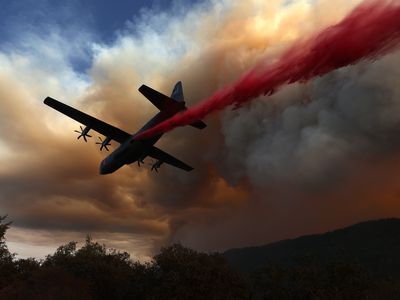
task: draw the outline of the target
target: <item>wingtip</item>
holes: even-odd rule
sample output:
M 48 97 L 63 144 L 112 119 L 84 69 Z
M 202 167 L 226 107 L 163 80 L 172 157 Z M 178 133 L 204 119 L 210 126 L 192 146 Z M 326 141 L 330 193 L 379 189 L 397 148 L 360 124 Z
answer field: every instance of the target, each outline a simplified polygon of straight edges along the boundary
M 50 103 L 51 102 L 56 101 L 56 100 L 48 96 L 44 99 L 43 103 L 44 102 L 46 104 Z

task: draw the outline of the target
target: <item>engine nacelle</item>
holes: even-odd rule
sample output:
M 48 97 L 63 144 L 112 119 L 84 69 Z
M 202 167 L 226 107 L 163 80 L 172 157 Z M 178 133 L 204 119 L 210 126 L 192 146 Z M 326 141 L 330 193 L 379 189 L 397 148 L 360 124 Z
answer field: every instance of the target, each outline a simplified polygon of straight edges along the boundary
M 77 139 L 81 139 L 79 138 L 83 137 L 84 141 L 87 142 L 87 138 L 91 138 L 92 136 L 88 134 L 91 129 L 89 126 L 86 126 L 84 129 L 81 125 L 80 127 L 81 131 L 75 130 L 76 133 L 79 133 L 79 137 L 78 135 Z
M 96 144 L 100 145 L 100 151 L 104 150 L 103 149 L 103 148 L 107 150 L 105 151 L 109 151 L 108 146 L 112 145 L 110 143 L 112 139 L 111 137 L 108 137 L 103 141 L 101 137 L 99 137 L 100 142 L 96 142 Z

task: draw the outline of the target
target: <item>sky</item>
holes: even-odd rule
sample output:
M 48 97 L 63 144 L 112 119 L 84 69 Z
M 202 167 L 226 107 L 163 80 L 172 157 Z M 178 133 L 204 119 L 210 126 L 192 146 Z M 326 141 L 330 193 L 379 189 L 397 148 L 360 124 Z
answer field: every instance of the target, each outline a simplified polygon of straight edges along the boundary
M 117 6 L 105 1 L 19 1 L 14 3 L 0 0 L 0 137 L 0 215 L 7 214 L 14 224 L 7 234 L 8 246 L 22 257 L 43 257 L 71 240 L 82 242 L 87 234 L 110 247 L 129 251 L 134 259 L 147 259 L 162 246 L 177 242 L 201 251 L 221 251 L 231 248 L 258 245 L 306 234 L 322 232 L 366 220 L 400 216 L 400 190 L 398 184 L 400 156 L 399 130 L 400 118 L 400 52 L 396 51 L 374 62 L 361 62 L 304 83 L 288 85 L 271 97 L 263 96 L 237 110 L 228 110 L 206 118 L 207 129 L 179 128 L 165 135 L 156 145 L 196 168 L 190 174 L 163 165 L 158 174 L 150 172 L 149 167 L 125 166 L 115 174 L 104 176 L 98 174 L 99 163 L 105 156 L 92 141 L 86 144 L 75 138 L 79 124 L 44 105 L 43 98 L 51 96 L 129 132 L 136 132 L 157 110 L 136 91 L 143 83 L 169 95 L 175 82 L 182 79 L 187 105 L 195 104 L 234 80 L 261 60 L 273 61 L 296 40 L 306 37 L 340 20 L 359 4 L 360 0 L 279 1 L 248 0 L 244 1 L 209 0 L 205 1 L 119 1 Z

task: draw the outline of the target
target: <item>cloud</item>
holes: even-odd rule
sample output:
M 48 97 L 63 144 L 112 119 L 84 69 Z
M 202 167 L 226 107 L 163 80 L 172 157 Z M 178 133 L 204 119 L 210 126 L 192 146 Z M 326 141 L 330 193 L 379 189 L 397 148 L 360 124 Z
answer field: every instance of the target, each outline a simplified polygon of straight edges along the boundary
M 399 74 L 400 55 L 396 53 L 372 64 L 365 63 L 335 71 L 328 75 L 304 85 L 294 85 L 275 96 L 262 99 L 260 103 L 255 103 L 240 111 L 228 112 L 224 114 L 223 130 L 229 154 L 226 164 L 227 168 L 245 171 L 241 176 L 253 179 L 254 184 L 263 185 L 267 178 L 297 182 L 326 180 L 331 181 L 329 176 L 324 176 L 336 170 L 340 172 L 347 165 L 346 161 L 358 158 L 362 152 L 364 157 L 379 152 L 391 151 L 396 144 L 399 119 L 397 117 L 399 109 L 398 95 L 400 91 L 393 81 Z M 237 166 L 239 157 L 245 157 L 239 161 L 241 166 Z
M 187 104 L 193 104 L 235 79 L 264 57 L 276 58 L 293 41 L 339 20 L 361 1 L 292 1 L 264 1 L 252 0 L 237 2 L 214 0 L 206 3 L 167 12 L 144 11 L 141 19 L 126 25 L 112 45 L 103 45 L 94 38 L 90 28 L 82 27 L 67 35 L 53 24 L 44 35 L 34 31 L 24 36 L 24 51 L 15 43 L 0 53 L 0 118 L 0 212 L 9 214 L 15 228 L 8 240 L 19 245 L 58 245 L 71 239 L 81 239 L 88 233 L 112 246 L 128 250 L 137 257 L 146 257 L 166 242 L 179 241 L 202 250 L 222 249 L 266 242 L 306 233 L 330 229 L 367 218 L 398 215 L 396 184 L 398 102 L 399 54 L 395 53 L 371 64 L 363 63 L 337 71 L 305 84 L 289 86 L 273 96 L 236 110 L 206 119 L 207 129 L 180 128 L 164 136 L 158 146 L 195 167 L 195 171 L 189 174 L 164 165 L 158 175 L 133 165 L 124 167 L 113 175 L 98 176 L 98 165 L 105 153 L 99 152 L 93 141 L 87 144 L 77 141 L 73 131 L 78 124 L 45 106 L 42 101 L 48 95 L 102 119 L 129 132 L 135 132 L 157 111 L 136 89 L 144 83 L 168 95 L 175 81 L 183 80 Z M 79 73 L 70 57 L 77 53 L 81 56 L 88 52 L 93 61 L 86 74 Z

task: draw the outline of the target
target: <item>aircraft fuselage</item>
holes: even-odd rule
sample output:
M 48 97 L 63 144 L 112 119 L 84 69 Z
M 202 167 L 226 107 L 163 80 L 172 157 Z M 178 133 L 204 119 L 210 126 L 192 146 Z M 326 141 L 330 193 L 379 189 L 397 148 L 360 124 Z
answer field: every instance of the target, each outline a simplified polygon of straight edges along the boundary
M 136 135 L 148 129 L 153 127 L 176 114 L 178 112 L 184 109 L 184 102 L 182 103 L 177 102 L 176 106 L 170 108 L 159 112 L 136 133 L 123 143 L 109 155 L 100 163 L 100 174 L 109 174 L 114 172 L 123 166 L 138 161 L 142 161 L 147 155 L 147 153 L 152 146 L 161 138 L 162 134 L 154 136 L 148 139 L 140 140 L 135 140 Z

